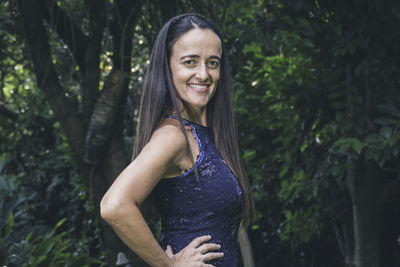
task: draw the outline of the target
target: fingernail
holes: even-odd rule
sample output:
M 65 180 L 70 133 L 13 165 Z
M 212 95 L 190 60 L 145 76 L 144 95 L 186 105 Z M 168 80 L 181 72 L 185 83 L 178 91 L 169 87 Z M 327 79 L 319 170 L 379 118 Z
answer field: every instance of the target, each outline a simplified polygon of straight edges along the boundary
M 208 235 L 209 238 L 211 238 L 211 235 Z

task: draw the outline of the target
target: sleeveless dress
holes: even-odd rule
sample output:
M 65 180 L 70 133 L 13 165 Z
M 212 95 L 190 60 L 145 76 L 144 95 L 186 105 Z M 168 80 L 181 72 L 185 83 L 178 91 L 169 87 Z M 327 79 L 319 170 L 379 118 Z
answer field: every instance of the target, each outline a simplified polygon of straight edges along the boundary
M 221 245 L 219 252 L 224 252 L 224 257 L 205 262 L 216 266 L 233 267 L 237 266 L 237 236 L 242 206 L 242 190 L 236 178 L 224 161 L 214 145 L 210 128 L 182 119 L 185 125 L 190 126 L 200 152 L 196 165 L 199 176 L 197 180 L 193 167 L 178 177 L 162 179 L 154 189 L 154 195 L 157 207 L 161 217 L 161 234 L 160 245 L 165 251 L 167 244 L 171 246 L 174 254 L 180 251 L 190 243 L 194 238 L 204 235 L 211 235 L 211 242 Z M 168 117 L 178 119 L 175 115 Z

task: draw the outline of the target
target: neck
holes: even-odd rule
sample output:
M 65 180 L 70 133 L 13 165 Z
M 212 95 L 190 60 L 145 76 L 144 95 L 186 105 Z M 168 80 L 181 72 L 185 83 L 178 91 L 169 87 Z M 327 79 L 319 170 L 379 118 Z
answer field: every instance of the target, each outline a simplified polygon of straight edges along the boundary
M 197 123 L 201 125 L 207 126 L 207 107 L 195 108 L 197 107 L 191 107 L 187 105 L 183 105 L 181 112 L 182 117 L 190 121 Z M 176 115 L 176 112 L 172 112 L 175 113 Z

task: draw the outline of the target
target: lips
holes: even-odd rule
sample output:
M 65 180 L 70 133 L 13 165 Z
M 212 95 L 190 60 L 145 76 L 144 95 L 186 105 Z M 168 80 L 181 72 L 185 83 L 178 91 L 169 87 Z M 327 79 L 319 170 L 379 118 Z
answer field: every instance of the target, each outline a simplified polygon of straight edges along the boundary
M 192 89 L 198 92 L 199 92 L 203 93 L 208 91 L 209 89 L 209 85 L 207 84 L 199 84 L 189 83 L 188 86 Z

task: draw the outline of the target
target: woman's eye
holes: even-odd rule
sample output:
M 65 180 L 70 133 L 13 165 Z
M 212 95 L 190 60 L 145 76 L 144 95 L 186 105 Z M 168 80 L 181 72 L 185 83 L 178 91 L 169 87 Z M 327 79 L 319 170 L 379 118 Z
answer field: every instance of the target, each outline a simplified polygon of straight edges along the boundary
M 210 62 L 208 63 L 210 67 L 214 68 L 218 68 L 219 66 L 219 61 L 215 60 L 210 60 L 212 61 L 208 61 Z
M 184 64 L 187 66 L 192 66 L 196 63 L 195 62 L 194 60 L 188 60 L 184 61 Z

